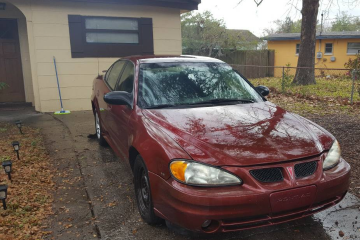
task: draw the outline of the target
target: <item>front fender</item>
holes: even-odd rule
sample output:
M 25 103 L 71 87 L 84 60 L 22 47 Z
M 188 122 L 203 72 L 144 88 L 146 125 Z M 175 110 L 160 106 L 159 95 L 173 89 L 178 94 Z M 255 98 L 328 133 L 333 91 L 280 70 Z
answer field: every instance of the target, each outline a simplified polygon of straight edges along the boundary
M 138 126 L 135 128 L 136 130 L 130 140 L 129 146 L 133 146 L 140 154 L 142 156 L 149 171 L 154 173 L 160 176 L 165 179 L 169 179 L 171 175 L 168 167 L 171 160 L 176 158 L 179 159 L 191 159 L 191 157 L 169 136 L 164 132 L 154 123 L 147 119 L 142 115 L 138 117 Z M 129 124 L 130 126 L 134 126 L 133 124 Z

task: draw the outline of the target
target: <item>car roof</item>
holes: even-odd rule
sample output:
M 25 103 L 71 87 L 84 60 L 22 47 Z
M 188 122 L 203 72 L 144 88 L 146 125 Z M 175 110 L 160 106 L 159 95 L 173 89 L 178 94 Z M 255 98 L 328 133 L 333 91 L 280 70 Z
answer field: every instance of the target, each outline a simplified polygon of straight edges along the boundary
M 169 62 L 167 63 L 174 62 L 209 62 L 224 63 L 221 60 L 213 58 L 200 56 L 186 55 L 157 55 L 159 56 L 154 55 L 151 55 L 147 56 L 132 56 L 121 58 L 124 59 L 128 59 L 133 61 L 134 62 L 139 61 L 139 63 L 164 63 Z

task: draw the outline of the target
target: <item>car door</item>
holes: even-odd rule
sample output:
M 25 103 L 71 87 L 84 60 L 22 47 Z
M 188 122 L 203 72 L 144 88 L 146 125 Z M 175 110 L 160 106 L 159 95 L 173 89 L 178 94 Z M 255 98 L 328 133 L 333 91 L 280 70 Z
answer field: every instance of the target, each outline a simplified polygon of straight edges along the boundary
M 130 116 L 132 112 L 132 108 L 130 106 L 118 105 L 113 105 L 109 113 L 110 117 L 111 115 L 112 121 L 111 130 L 114 134 L 114 139 L 118 143 L 119 149 L 125 156 L 128 149 L 128 141 L 130 133 L 128 124 L 129 122 Z M 133 93 L 135 69 L 134 65 L 131 61 L 127 61 L 127 62 L 116 86 L 116 91 L 124 91 L 129 93 Z
M 113 106 L 108 104 L 104 101 L 104 95 L 114 90 L 121 74 L 124 66 L 126 62 L 121 60 L 114 63 L 105 76 L 104 83 L 105 81 L 105 86 L 102 86 L 104 87 L 100 89 L 98 96 L 97 96 L 99 104 L 100 116 L 102 123 L 102 125 L 105 129 L 109 136 L 114 142 L 117 146 L 117 144 L 114 140 L 114 133 L 112 132 L 113 118 L 112 118 L 110 113 Z

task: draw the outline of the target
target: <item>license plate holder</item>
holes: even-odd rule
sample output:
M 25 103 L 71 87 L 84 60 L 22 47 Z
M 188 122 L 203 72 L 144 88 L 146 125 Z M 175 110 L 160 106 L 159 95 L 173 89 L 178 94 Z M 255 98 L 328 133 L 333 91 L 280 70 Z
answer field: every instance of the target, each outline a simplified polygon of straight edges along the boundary
M 286 211 L 293 210 L 305 207 L 310 207 L 314 201 L 315 199 L 317 187 L 313 185 L 314 186 L 310 186 L 293 189 L 283 191 L 270 194 L 270 199 L 272 211 L 274 213 L 282 212 Z

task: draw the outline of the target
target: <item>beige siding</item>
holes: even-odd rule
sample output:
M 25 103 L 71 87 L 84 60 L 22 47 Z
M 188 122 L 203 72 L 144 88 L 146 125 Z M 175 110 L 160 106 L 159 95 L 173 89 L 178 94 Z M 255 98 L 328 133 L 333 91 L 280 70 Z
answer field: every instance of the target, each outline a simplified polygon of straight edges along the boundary
M 137 17 L 147 17 L 153 19 L 154 35 L 154 50 L 156 55 L 165 54 L 181 54 L 182 50 L 181 45 L 181 35 L 180 10 L 176 9 L 153 7 L 137 6 L 114 4 L 105 4 L 50 0 L 12 0 L 11 3 L 15 5 L 23 12 L 26 17 L 29 37 L 31 64 L 36 109 L 43 112 L 49 112 L 59 110 L 59 105 L 55 74 L 53 63 L 53 56 L 57 58 L 59 76 L 65 108 L 71 110 L 87 110 L 91 109 L 90 98 L 92 81 L 97 75 L 108 68 L 116 59 L 112 58 L 79 58 L 75 59 L 71 58 L 69 33 L 68 18 L 68 14 L 74 14 L 92 16 Z M 27 76 L 31 77 L 30 72 Z

